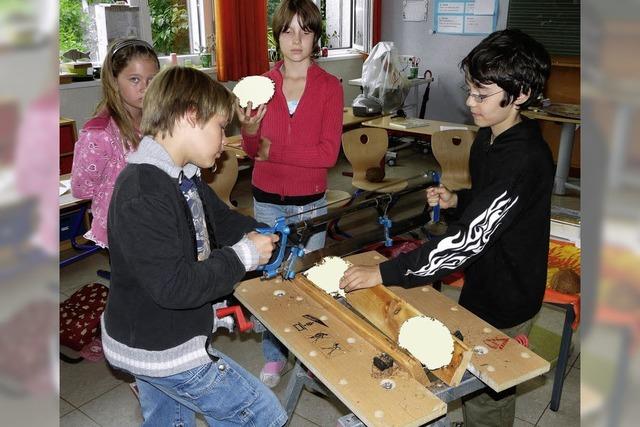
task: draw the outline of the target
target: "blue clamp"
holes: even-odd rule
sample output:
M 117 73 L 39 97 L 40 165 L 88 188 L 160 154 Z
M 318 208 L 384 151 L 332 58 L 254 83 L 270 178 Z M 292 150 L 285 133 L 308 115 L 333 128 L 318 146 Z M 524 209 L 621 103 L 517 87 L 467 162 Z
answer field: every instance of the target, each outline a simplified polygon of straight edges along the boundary
M 290 228 L 285 222 L 284 217 L 281 217 L 276 220 L 274 227 L 262 227 L 256 228 L 256 231 L 262 234 L 279 234 L 280 239 L 278 245 L 277 255 L 273 261 L 263 265 L 259 265 L 256 270 L 263 271 L 263 277 L 267 279 L 274 278 L 277 274 L 285 257 L 285 253 L 287 246 L 288 235 L 290 234 Z
M 382 225 L 384 228 L 385 243 L 385 247 L 391 247 L 393 243 L 392 239 L 390 237 L 390 229 L 392 225 L 392 221 L 385 215 L 378 218 L 378 223 Z
M 440 211 L 440 207 L 439 202 L 437 205 L 433 206 L 433 217 L 432 219 L 434 223 L 440 222 L 439 221 Z M 431 174 L 432 176 L 432 180 L 436 187 L 440 185 L 440 176 L 438 172 L 432 170 Z
M 304 248 L 301 244 L 300 246 L 292 247 L 290 255 L 287 263 L 282 273 L 282 277 L 286 280 L 292 280 L 295 276 L 296 273 L 294 269 L 297 258 L 302 258 L 305 252 Z

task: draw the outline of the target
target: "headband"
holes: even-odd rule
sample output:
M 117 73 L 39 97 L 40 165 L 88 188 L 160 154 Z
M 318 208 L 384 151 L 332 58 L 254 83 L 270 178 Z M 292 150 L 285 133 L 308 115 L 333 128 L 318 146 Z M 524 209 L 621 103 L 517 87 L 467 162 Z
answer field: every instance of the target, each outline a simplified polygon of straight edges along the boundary
M 134 38 L 127 38 L 119 41 L 113 45 L 112 50 L 112 56 L 116 54 L 117 51 L 123 48 L 131 46 L 139 46 L 144 47 L 152 51 L 154 51 L 153 47 L 148 43 L 146 41 Z

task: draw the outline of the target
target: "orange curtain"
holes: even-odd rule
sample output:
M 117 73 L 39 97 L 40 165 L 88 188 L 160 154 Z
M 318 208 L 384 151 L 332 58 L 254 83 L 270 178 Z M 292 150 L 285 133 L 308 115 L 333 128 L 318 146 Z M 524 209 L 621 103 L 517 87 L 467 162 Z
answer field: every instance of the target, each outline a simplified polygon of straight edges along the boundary
M 381 39 L 381 18 L 382 0 L 373 0 L 372 13 L 372 19 L 373 23 L 372 28 L 372 40 L 371 47 L 375 46 Z
M 262 74 L 268 70 L 267 30 L 267 9 L 265 0 L 215 0 L 216 60 L 218 81 L 238 80 L 244 76 Z

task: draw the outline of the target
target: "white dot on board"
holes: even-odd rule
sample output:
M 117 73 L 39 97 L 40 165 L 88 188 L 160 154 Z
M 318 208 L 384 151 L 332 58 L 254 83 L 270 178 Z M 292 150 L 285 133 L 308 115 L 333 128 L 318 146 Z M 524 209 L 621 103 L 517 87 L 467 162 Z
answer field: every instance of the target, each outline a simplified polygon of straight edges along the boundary
M 521 355 L 521 357 L 527 359 L 531 357 L 529 353 L 525 352 L 522 352 Z
M 486 347 L 478 345 L 477 347 L 476 345 L 473 349 L 474 354 L 481 355 L 487 354 L 488 353 L 488 349 Z
M 281 283 L 282 281 L 283 280 L 279 277 L 275 279 L 275 283 Z
M 376 410 L 374 413 L 374 416 L 377 418 L 383 418 L 384 416 L 384 411 L 380 410 Z
M 381 259 L 380 258 L 380 256 L 376 255 L 372 258 L 375 260 Z
M 278 289 L 273 292 L 273 295 L 277 297 L 281 297 L 287 294 L 286 293 L 284 290 Z
M 496 368 L 491 365 L 488 365 L 486 368 L 488 372 L 495 372 Z
M 345 379 L 343 378 L 339 380 L 339 384 L 342 385 L 347 385 L 348 383 L 349 382 Z
M 326 315 L 322 315 L 321 317 L 320 315 L 320 320 L 324 321 L 328 320 L 328 317 Z
M 487 334 L 492 332 L 492 329 L 487 327 L 486 326 L 483 330 L 484 333 L 488 333 Z
M 295 301 L 302 301 L 303 299 L 303 297 L 299 296 L 298 295 L 295 299 L 297 300 Z
M 268 311 L 268 307 L 267 306 L 263 306 L 259 309 L 262 311 Z
M 291 332 L 291 328 L 287 327 L 285 329 L 284 327 L 284 331 L 285 333 L 289 333 Z
M 425 286 L 421 288 L 422 292 L 429 292 L 429 287 L 427 286 Z
M 356 341 L 356 339 L 352 337 L 348 337 L 346 341 L 350 344 L 354 344 Z
M 247 291 L 247 289 L 246 288 L 242 288 L 241 291 L 241 292 L 246 293 Z
M 312 357 L 316 357 L 317 355 L 317 351 L 313 350 L 314 351 L 310 351 L 309 354 Z
M 452 311 L 458 311 L 458 307 L 454 306 L 449 309 Z

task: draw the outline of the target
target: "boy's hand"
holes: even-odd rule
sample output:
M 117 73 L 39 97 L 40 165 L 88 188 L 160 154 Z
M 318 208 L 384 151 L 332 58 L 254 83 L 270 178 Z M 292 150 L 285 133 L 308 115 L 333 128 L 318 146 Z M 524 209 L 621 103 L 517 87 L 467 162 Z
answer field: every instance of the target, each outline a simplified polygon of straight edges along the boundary
M 238 99 L 236 97 L 235 104 L 236 112 L 241 126 L 246 134 L 255 135 L 259 131 L 260 124 L 266 113 L 267 105 L 263 104 L 259 105 L 255 114 L 252 115 L 253 105 L 251 101 L 247 102 L 247 107 L 244 109 L 240 107 Z
M 379 266 L 352 266 L 346 270 L 340 282 L 339 286 L 347 292 L 359 289 L 369 288 L 382 283 L 382 279 Z
M 259 265 L 266 264 L 269 260 L 275 247 L 274 243 L 275 243 L 279 240 L 279 236 L 276 234 L 262 234 L 255 231 L 247 233 L 247 238 L 253 242 L 258 251 L 259 255 Z
M 430 187 L 426 189 L 427 201 L 430 206 L 435 206 L 439 204 L 441 209 L 455 208 L 457 205 L 457 194 L 448 190 L 445 186 L 441 184 L 436 187 Z

